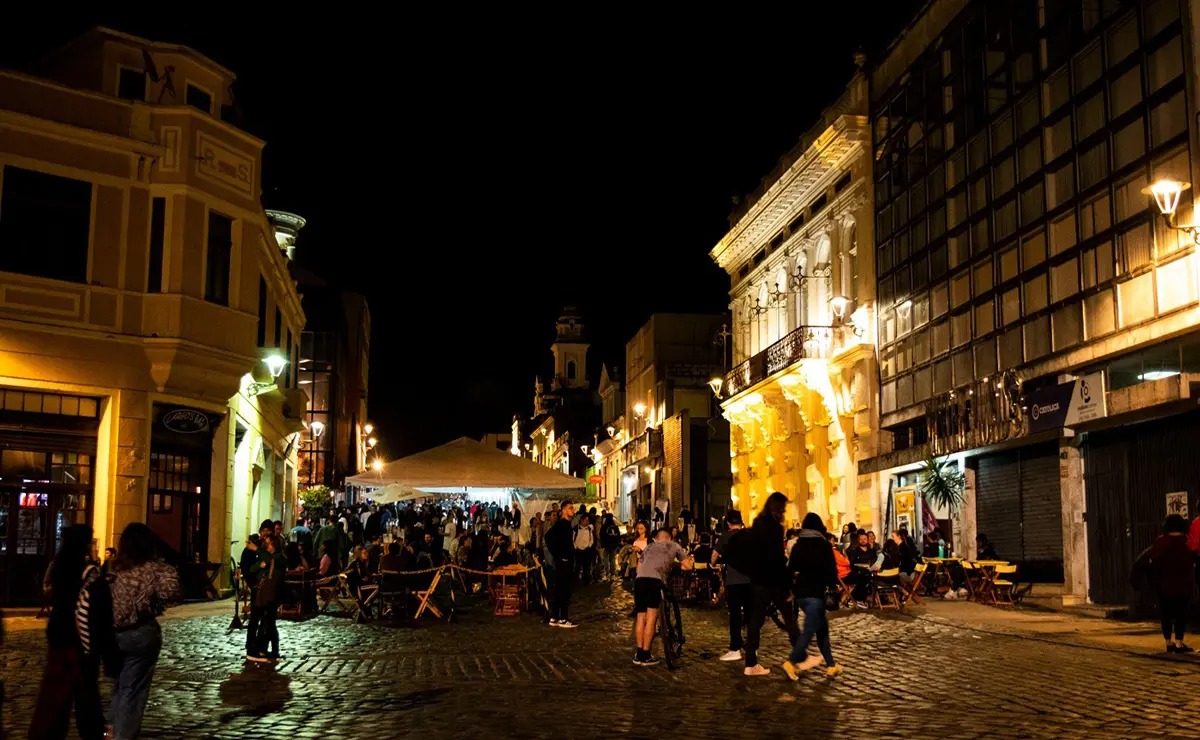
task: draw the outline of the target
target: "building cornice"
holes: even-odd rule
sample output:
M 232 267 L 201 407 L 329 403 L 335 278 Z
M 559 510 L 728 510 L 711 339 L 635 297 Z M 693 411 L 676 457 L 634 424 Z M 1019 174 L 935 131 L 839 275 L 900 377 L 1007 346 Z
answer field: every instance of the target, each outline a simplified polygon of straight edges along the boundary
M 85 143 L 99 148 L 118 153 L 144 155 L 159 158 L 165 156 L 167 150 L 164 146 L 130 137 L 99 131 L 13 111 L 0 109 L 0 126 L 73 143 Z
M 867 117 L 859 115 L 842 115 L 835 120 L 758 200 L 710 252 L 710 257 L 721 267 L 730 272 L 779 231 L 791 215 L 819 194 L 819 185 L 832 171 L 844 168 L 846 162 L 869 141 L 870 130 Z

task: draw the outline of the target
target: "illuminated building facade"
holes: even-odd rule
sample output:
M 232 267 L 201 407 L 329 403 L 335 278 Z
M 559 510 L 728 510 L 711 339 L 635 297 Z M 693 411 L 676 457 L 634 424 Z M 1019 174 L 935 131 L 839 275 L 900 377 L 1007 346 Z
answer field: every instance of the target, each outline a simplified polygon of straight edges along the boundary
M 960 552 L 974 555 L 976 533 L 986 533 L 1002 557 L 1021 565 L 1021 578 L 1062 582 L 1063 601 L 1149 606 L 1127 583 L 1132 561 L 1152 540 L 1172 506 L 1196 506 L 1200 466 L 1194 451 L 1200 430 L 1191 388 L 1200 370 L 1196 250 L 1191 239 L 1169 228 L 1144 188 L 1162 178 L 1195 182 L 1196 7 L 1180 0 L 1050 2 L 937 0 L 927 4 L 871 75 L 881 376 L 881 454 L 860 466 L 881 488 L 906 489 L 919 481 L 919 461 L 931 452 L 950 456 L 967 473 L 966 503 L 955 512 L 936 511 Z M 1192 223 L 1192 190 L 1179 203 L 1178 223 Z
M 190 49 L 96 29 L 50 56 L 33 75 L 0 72 L 0 605 L 41 601 L 41 579 L 66 525 L 91 523 L 99 547 L 113 545 L 126 524 L 146 521 L 162 542 L 163 555 L 182 567 L 187 589 L 204 588 L 204 563 L 223 564 L 264 517 L 287 518 L 295 501 L 295 443 L 307 399 L 295 386 L 295 358 L 304 317 L 282 253 L 259 200 L 262 143 L 230 123 L 233 73 Z
M 795 523 L 808 511 L 819 513 L 833 532 L 849 521 L 865 523 L 877 520 L 874 480 L 857 475 L 857 461 L 874 455 L 877 384 L 875 340 L 875 278 L 870 246 L 873 242 L 872 176 L 866 76 L 858 72 L 844 93 L 731 218 L 731 228 L 710 255 L 731 277 L 733 367 L 719 388 L 723 413 L 730 425 L 731 504 L 752 518 L 772 491 L 781 491 L 791 500 L 787 520 Z
M 572 307 L 567 306 L 556 322 L 555 341 L 551 346 L 554 368 L 549 388 L 540 378 L 536 379 L 532 418 L 526 423 L 527 455 L 538 463 L 569 475 L 583 476 L 592 463 L 590 448 L 596 444 L 600 418 L 599 397 L 588 376 L 587 354 L 590 347 L 581 315 Z M 582 450 L 586 444 L 589 452 Z

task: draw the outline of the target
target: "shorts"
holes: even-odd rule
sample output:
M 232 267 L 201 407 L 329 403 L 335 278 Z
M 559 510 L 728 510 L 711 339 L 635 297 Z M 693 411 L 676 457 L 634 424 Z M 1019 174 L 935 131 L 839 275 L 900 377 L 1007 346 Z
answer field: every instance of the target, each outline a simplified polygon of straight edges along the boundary
M 635 613 L 643 613 L 650 609 L 661 609 L 663 584 L 660 579 L 652 577 L 640 577 L 635 580 L 634 589 Z

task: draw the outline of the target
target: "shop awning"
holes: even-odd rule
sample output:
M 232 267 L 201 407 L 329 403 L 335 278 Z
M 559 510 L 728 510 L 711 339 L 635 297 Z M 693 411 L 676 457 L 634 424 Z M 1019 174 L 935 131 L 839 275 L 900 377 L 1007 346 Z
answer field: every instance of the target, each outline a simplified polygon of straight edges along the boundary
M 345 479 L 348 484 L 367 487 L 398 485 L 430 493 L 470 493 L 505 490 L 518 490 L 529 493 L 564 494 L 569 491 L 581 491 L 585 486 L 585 481 L 548 468 L 528 459 L 510 454 L 463 436 L 449 443 L 387 463 L 380 471 L 370 471 Z

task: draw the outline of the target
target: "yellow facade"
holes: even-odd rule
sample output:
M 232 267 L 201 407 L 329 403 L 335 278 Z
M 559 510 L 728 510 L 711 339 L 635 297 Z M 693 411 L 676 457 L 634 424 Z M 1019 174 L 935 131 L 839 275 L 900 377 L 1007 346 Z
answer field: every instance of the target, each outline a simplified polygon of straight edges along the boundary
M 97 29 L 54 55 L 36 77 L 0 71 L 0 204 L 0 239 L 9 238 L 24 185 L 52 175 L 51 187 L 91 188 L 78 277 L 63 279 L 60 268 L 26 253 L 21 264 L 0 260 L 0 389 L 7 398 L 23 398 L 28 408 L 0 408 L 1 447 L 34 458 L 69 437 L 52 432 L 65 422 L 41 401 L 65 395 L 99 402 L 95 419 L 72 420 L 89 461 L 86 513 L 67 519 L 91 523 L 100 548 L 114 543 L 126 524 L 145 520 L 169 533 L 195 509 L 203 521 L 173 543 L 194 558 L 224 565 L 259 517 L 281 518 L 295 499 L 295 445 L 306 398 L 291 382 L 303 320 L 298 295 L 259 199 L 263 143 L 219 118 L 234 75 L 191 50 Z M 0 463 L 0 517 L 0 537 L 21 544 L 31 561 L 52 555 L 56 495 L 50 493 L 45 513 L 37 511 L 36 481 L 23 483 Z M 9 571 L 0 603 L 18 601 L 27 590 L 29 574 Z M 229 224 L 227 261 L 211 255 L 214 225 Z M 120 99 L 118 85 L 144 74 L 142 100 Z M 290 361 L 275 380 L 262 361 L 273 354 Z M 22 432 L 31 420 L 51 432 Z M 156 65 L 157 83 L 145 68 L 146 57 Z

